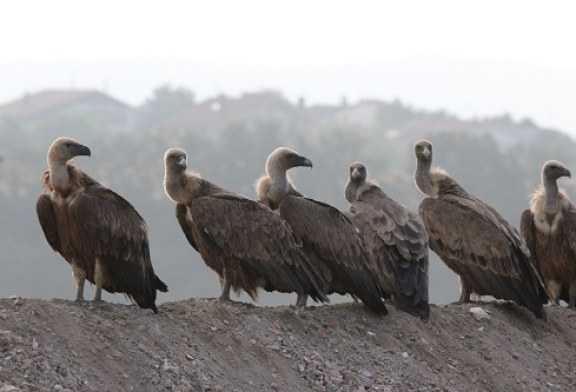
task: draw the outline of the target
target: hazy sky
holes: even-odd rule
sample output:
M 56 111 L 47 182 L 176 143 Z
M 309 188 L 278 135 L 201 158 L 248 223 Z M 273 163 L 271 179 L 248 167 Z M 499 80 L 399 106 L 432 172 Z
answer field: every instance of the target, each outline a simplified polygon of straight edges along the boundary
M 426 108 L 442 108 L 466 116 L 491 115 L 508 111 L 517 117 L 530 116 L 543 125 L 557 126 L 576 134 L 576 112 L 573 108 L 572 80 L 576 84 L 576 53 L 574 49 L 576 4 L 570 1 L 462 1 L 424 0 L 376 1 L 272 0 L 140 1 L 19 0 L 3 3 L 0 9 L 0 101 L 12 100 L 24 92 L 47 88 L 76 86 L 96 88 L 109 87 L 110 92 L 133 103 L 144 99 L 144 93 L 163 82 L 192 83 L 195 90 L 201 90 L 204 81 L 214 86 L 203 93 L 267 87 L 307 96 L 311 101 L 333 96 L 334 103 L 343 96 L 390 99 L 394 96 Z M 340 72 L 320 86 L 315 84 L 315 76 L 304 79 L 287 71 L 264 80 L 262 75 L 237 75 L 223 70 L 219 76 L 202 74 L 201 80 L 176 80 L 179 70 L 167 69 L 161 74 L 143 74 L 139 80 L 122 75 L 120 82 L 111 72 L 74 65 L 59 80 L 54 74 L 62 71 L 46 66 L 44 71 L 16 72 L 20 64 L 51 61 L 90 63 L 90 61 L 177 58 L 193 62 L 234 66 L 295 67 L 349 67 L 348 74 Z M 411 58 L 410 70 L 395 69 L 393 74 L 386 67 L 378 77 L 387 80 L 384 85 L 361 79 L 355 66 L 402 64 Z M 442 75 L 426 75 L 428 62 L 417 68 L 421 57 L 459 61 L 454 77 L 437 64 Z M 507 69 L 474 70 L 475 60 L 487 64 L 504 64 Z M 143 68 L 126 70 L 126 74 L 148 72 Z M 535 67 L 515 73 L 515 65 Z
M 1 54 L 0 62 L 23 60 L 83 60 L 157 56 L 179 56 L 199 61 L 275 65 L 323 65 L 376 62 L 416 55 L 444 55 L 454 57 L 516 61 L 570 68 L 576 67 L 574 4 L 569 1 L 414 1 L 344 1 L 304 0 L 276 1 L 270 0 L 216 1 L 136 1 L 20 0 L 3 3 L 0 19 Z

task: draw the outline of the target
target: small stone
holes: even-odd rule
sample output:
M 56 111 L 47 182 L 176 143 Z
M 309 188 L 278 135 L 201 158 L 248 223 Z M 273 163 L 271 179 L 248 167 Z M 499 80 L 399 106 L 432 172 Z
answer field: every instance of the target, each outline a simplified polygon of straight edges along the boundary
M 270 385 L 270 388 L 275 391 L 279 390 L 278 389 L 278 384 L 274 382 L 273 381 Z
M 486 319 L 490 319 L 490 316 L 483 308 L 479 307 L 471 307 L 469 311 L 471 312 L 475 319 L 479 320 Z
M 409 354 L 406 352 L 402 352 L 401 354 L 403 358 L 409 358 Z
M 371 372 L 367 370 L 363 369 L 359 372 L 361 376 L 367 379 L 372 379 L 373 376 Z

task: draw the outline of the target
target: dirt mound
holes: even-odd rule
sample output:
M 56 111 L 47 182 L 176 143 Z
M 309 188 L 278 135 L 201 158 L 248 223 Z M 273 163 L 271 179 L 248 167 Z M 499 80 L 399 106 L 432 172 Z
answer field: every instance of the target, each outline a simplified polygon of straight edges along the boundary
M 89 304 L 79 305 L 69 301 L 28 299 L 0 299 L 0 391 L 255 391 L 356 391 L 363 390 L 386 391 L 576 391 L 576 312 L 561 308 L 548 308 L 549 322 L 538 321 L 528 312 L 512 304 L 493 304 L 433 306 L 431 319 L 422 321 L 389 307 L 391 314 L 382 318 L 374 316 L 357 303 L 316 307 L 298 311 L 291 307 L 262 307 L 220 302 L 210 299 L 196 299 L 161 304 L 158 316 L 133 306 L 109 304 L 95 305 Z

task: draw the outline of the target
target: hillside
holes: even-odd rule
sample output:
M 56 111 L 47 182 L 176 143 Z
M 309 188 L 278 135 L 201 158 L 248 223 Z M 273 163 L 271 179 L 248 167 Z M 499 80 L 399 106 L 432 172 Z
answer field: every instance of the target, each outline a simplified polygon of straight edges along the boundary
M 78 305 L 69 301 L 13 298 L 0 300 L 0 391 L 235 391 L 269 390 L 286 391 L 405 391 L 567 391 L 576 389 L 576 313 L 564 308 L 549 308 L 549 322 L 537 321 L 527 312 L 511 304 L 496 303 L 479 305 L 491 315 L 486 319 L 476 319 L 469 310 L 476 305 L 433 306 L 431 319 L 424 322 L 390 308 L 390 314 L 382 319 L 369 314 L 361 305 L 353 304 L 324 306 L 298 311 L 290 307 L 262 307 L 216 302 L 210 299 L 194 299 L 162 304 L 158 315 L 127 305 Z

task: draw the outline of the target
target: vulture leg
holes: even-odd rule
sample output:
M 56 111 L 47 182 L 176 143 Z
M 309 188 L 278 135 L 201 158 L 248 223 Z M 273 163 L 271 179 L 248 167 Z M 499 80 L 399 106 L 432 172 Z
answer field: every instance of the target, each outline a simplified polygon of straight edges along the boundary
M 221 295 L 219 298 L 220 300 L 227 301 L 231 301 L 230 296 L 231 283 L 225 282 L 223 284 L 223 290 Z
M 559 306 L 559 301 L 561 294 L 562 284 L 554 280 L 549 280 L 547 283 L 547 287 L 549 292 L 551 296 L 550 301 L 551 305 Z
M 305 308 L 307 303 L 308 295 L 306 294 L 298 294 L 297 296 L 296 307 L 299 308 Z
M 570 299 L 569 301 L 568 308 L 572 309 L 576 309 L 576 281 L 573 281 L 570 286 L 569 295 Z
M 73 276 L 77 286 L 76 299 L 77 302 L 84 301 L 84 296 L 83 296 L 86 277 L 86 272 L 74 264 L 72 264 Z
M 462 304 L 465 303 L 469 303 L 470 301 L 471 290 L 470 290 L 461 278 L 460 277 L 461 289 L 461 294 L 458 303 Z
M 104 283 L 104 275 L 101 261 L 97 257 L 95 265 L 94 279 L 96 287 L 96 289 L 94 299 L 95 302 L 101 302 L 102 300 L 102 287 Z

